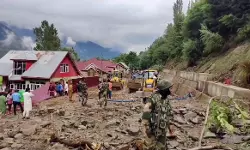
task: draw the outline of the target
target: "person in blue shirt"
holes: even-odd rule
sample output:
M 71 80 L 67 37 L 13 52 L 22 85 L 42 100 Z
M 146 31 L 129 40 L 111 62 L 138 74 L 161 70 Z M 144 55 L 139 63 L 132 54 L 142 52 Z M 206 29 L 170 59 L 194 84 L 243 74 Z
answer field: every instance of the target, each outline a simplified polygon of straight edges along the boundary
M 15 90 L 15 91 L 12 95 L 14 110 L 14 115 L 16 115 L 16 108 L 18 104 L 19 108 L 20 106 L 21 112 L 23 112 L 23 108 L 21 104 L 21 95 L 19 94 L 19 90 Z

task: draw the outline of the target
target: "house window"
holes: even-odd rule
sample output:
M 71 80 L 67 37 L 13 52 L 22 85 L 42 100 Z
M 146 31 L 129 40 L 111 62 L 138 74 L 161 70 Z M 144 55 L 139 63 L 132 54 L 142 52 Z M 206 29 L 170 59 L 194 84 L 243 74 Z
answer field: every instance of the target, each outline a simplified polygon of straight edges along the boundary
M 13 82 L 11 83 L 10 84 L 10 89 L 21 90 L 25 90 L 26 86 L 24 82 L 14 82 L 16 83 Z
M 60 67 L 60 73 L 65 73 L 69 72 L 69 65 L 67 64 L 61 64 Z
M 30 82 L 29 87 L 31 91 L 33 91 L 39 88 L 45 84 L 44 82 Z
M 14 62 L 14 75 L 21 75 L 25 72 L 26 68 L 26 62 Z

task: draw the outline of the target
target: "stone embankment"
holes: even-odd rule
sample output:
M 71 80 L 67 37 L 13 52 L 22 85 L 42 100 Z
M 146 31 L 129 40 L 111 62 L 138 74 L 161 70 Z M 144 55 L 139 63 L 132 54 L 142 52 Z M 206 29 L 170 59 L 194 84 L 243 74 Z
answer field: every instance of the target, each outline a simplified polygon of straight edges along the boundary
M 197 92 L 202 92 L 202 96 L 208 96 L 212 97 L 217 96 L 227 96 L 231 98 L 238 99 L 245 99 L 249 100 L 250 98 L 250 90 L 248 89 L 243 88 L 231 85 L 228 85 L 213 81 L 212 82 L 213 76 L 212 74 L 202 73 L 188 72 L 182 71 L 168 70 L 164 70 L 162 74 L 163 78 L 164 78 L 175 83 L 176 92 L 181 95 L 193 89 L 197 89 Z

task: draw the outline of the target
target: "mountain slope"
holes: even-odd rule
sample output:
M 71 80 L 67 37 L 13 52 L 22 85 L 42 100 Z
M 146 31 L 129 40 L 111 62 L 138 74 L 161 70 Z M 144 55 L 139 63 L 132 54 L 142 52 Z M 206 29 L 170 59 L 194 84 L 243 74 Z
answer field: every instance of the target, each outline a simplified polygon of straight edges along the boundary
M 81 59 L 84 60 L 96 57 L 101 57 L 105 59 L 110 59 L 116 57 L 120 55 L 120 52 L 112 50 L 111 48 L 106 48 L 99 45 L 95 43 L 90 41 L 86 42 L 78 41 L 75 46 L 73 46 L 76 51 Z M 0 27 L 0 41 L 1 39 L 1 31 L 3 32 L 8 29 L 8 31 L 12 31 L 16 35 L 19 37 L 25 37 L 23 36 L 30 37 L 35 41 L 35 35 L 34 35 L 32 30 L 19 28 L 15 26 L 8 26 L 5 22 L 5 26 Z M 62 46 L 71 46 L 66 44 L 66 39 L 65 37 L 62 41 Z M 2 37 L 2 39 L 6 39 L 6 37 Z M 3 22 L 2 24 L 4 24 Z M 1 29 L 2 27 L 2 31 Z M 19 44 L 18 46 L 20 46 Z M 15 47 L 14 49 L 16 49 Z
M 87 42 L 77 42 L 75 48 L 81 59 L 85 60 L 88 59 L 96 57 L 101 57 L 106 59 L 110 59 L 116 57 L 120 55 L 120 52 L 114 51 L 113 51 L 109 48 L 105 48 L 95 43 L 89 41 Z
M 0 57 L 1 57 L 7 53 L 9 49 L 16 50 L 23 50 L 32 49 L 23 43 L 23 38 L 16 35 L 6 23 L 2 22 L 0 22 Z

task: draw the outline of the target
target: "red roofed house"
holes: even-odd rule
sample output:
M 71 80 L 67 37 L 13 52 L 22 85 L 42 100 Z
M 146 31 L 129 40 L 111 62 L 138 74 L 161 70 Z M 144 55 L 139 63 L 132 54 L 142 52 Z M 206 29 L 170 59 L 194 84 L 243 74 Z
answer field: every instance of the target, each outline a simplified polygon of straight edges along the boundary
M 91 58 L 93 59 L 86 61 L 77 62 L 77 66 L 79 70 L 80 70 L 84 77 L 85 76 L 98 76 L 102 74 L 104 78 L 106 78 L 108 74 L 112 72 L 112 71 L 116 69 L 117 65 L 117 64 L 112 62 L 112 61 L 103 60 L 99 60 L 95 58 Z
M 0 74 L 3 78 L 3 84 L 10 85 L 10 89 L 16 89 L 23 90 L 27 87 L 30 87 L 31 90 L 34 90 L 40 87 L 49 81 L 58 81 L 63 78 L 66 79 L 72 79 L 81 77 L 81 73 L 78 69 L 74 61 L 71 57 L 69 53 L 65 51 L 10 51 L 0 59 Z

